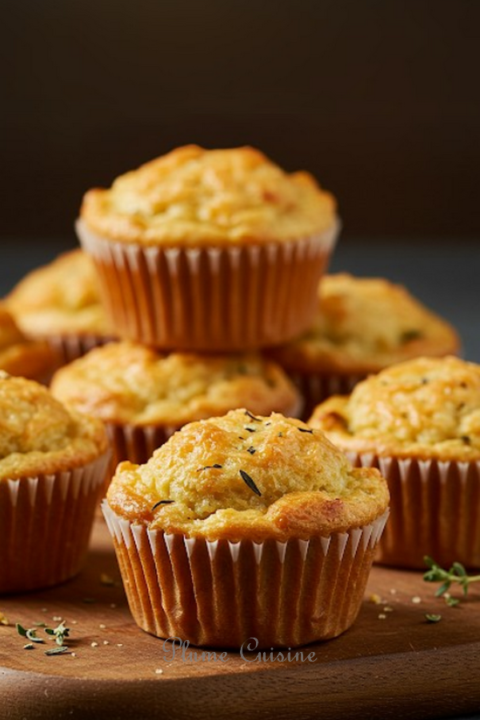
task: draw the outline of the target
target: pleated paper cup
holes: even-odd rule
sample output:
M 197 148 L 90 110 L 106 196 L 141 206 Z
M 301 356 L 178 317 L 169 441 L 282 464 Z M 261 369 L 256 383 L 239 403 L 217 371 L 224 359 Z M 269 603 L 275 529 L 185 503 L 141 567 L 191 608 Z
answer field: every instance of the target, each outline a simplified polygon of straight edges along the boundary
M 347 452 L 349 459 L 355 466 L 378 467 L 387 481 L 390 493 L 390 518 L 378 548 L 376 561 L 382 564 L 413 569 L 425 569 L 424 556 L 428 555 L 441 565 L 450 567 L 455 560 L 468 567 L 480 568 L 480 461 L 462 462 L 455 461 L 423 460 L 412 458 L 379 457 L 375 454 Z
M 62 582 L 74 576 L 81 570 L 86 554 L 96 506 L 103 486 L 109 457 L 107 453 L 85 466 L 55 474 L 4 480 L 0 481 L 0 593 L 20 592 L 48 587 Z
M 367 377 L 363 374 L 346 374 L 324 373 L 320 372 L 316 373 L 296 371 L 291 371 L 285 368 L 284 369 L 287 373 L 301 393 L 304 399 L 304 404 L 302 418 L 306 420 L 310 418 L 316 406 L 333 395 L 348 395 L 358 383 Z
M 112 336 L 105 336 L 92 333 L 77 334 L 79 335 L 69 334 L 56 334 L 45 337 L 45 341 L 49 344 L 58 360 L 58 367 L 68 364 L 88 353 L 93 349 L 113 341 L 117 339 Z
M 309 540 L 292 539 L 282 543 L 271 539 L 258 544 L 250 541 L 230 542 L 226 540 L 210 541 L 149 529 L 144 525 L 132 523 L 116 515 L 105 501 L 102 506 L 114 544 L 130 608 L 136 622 L 143 630 L 161 638 L 178 638 L 198 646 L 239 648 L 253 638 L 259 647 L 293 647 L 338 636 L 351 626 L 359 612 L 377 544 L 387 518 L 387 512 L 367 526 L 325 537 L 314 537 Z
M 168 248 L 143 246 L 104 239 L 94 234 L 80 220 L 77 224 L 77 233 L 84 249 L 92 258 L 98 270 L 103 301 L 112 323 L 120 336 L 160 348 L 181 350 L 214 351 L 237 351 L 284 343 L 311 326 L 316 311 L 318 282 L 325 269 L 338 233 L 337 225 L 319 235 L 288 242 L 274 242 L 240 247 L 196 248 Z

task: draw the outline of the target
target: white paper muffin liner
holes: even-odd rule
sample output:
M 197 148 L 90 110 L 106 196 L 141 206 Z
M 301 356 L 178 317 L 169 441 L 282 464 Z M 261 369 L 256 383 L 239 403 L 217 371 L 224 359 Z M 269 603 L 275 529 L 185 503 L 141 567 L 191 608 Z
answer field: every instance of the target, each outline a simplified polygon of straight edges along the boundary
M 107 453 L 83 467 L 55 474 L 4 480 L 0 481 L 0 593 L 17 592 L 42 588 L 59 583 L 75 575 L 80 571 L 87 549 L 96 505 L 104 483 L 109 457 Z
M 326 537 L 314 537 L 308 540 L 293 539 L 286 542 L 271 540 L 257 543 L 245 540 L 233 543 L 226 540 L 210 541 L 150 530 L 145 525 L 133 524 L 114 513 L 105 500 L 102 507 L 114 544 L 131 611 L 136 622 L 143 630 L 162 638 L 180 638 L 194 645 L 238 648 L 254 637 L 260 647 L 292 647 L 337 636 L 351 626 L 358 614 L 376 547 L 388 515 L 388 511 L 369 525 Z
M 325 269 L 339 230 L 339 223 L 320 235 L 289 242 L 276 242 L 240 247 L 167 248 L 144 246 L 107 240 L 94 234 L 79 220 L 76 226 L 81 245 L 93 259 L 98 271 L 103 302 L 113 324 L 120 336 L 161 348 L 181 350 L 216 351 L 230 351 L 250 349 L 286 342 L 310 326 L 316 311 L 318 282 Z
M 376 561 L 383 564 L 414 569 L 425 569 L 424 556 L 428 555 L 441 565 L 450 567 L 455 560 L 469 567 L 480 567 L 480 461 L 467 462 L 409 459 L 401 459 L 393 457 L 380 457 L 372 453 L 347 452 L 348 459 L 356 466 L 377 467 L 388 482 L 391 499 L 390 503 L 391 515 L 384 534 L 379 544 Z

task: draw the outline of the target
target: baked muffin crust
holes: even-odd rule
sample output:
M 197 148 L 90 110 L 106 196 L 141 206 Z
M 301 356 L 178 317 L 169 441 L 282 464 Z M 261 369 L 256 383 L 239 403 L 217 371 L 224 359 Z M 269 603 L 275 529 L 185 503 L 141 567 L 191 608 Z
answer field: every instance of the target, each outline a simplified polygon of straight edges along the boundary
M 386 483 L 377 470 L 352 468 L 341 451 L 336 448 L 318 431 L 309 429 L 304 423 L 274 413 L 269 417 L 255 417 L 242 408 L 223 416 L 189 424 L 158 449 L 147 464 L 140 466 L 126 462 L 119 465 L 108 492 L 108 502 L 114 512 L 134 523 L 146 523 L 151 528 L 214 540 L 224 538 L 234 541 L 248 539 L 260 542 L 266 539 L 308 538 L 317 535 L 327 536 L 334 532 L 365 525 L 381 515 L 387 508 L 389 498 Z
M 108 336 L 113 334 L 105 316 L 99 297 L 97 277 L 93 262 L 82 250 L 78 249 L 60 255 L 51 263 L 33 271 L 23 278 L 6 298 L 8 308 L 14 315 L 19 325 L 24 332 L 32 336 L 42 336 L 50 334 L 65 334 L 88 333 Z
M 39 379 L 50 374 L 55 364 L 55 359 L 50 347 L 43 341 L 32 341 L 26 338 L 19 328 L 14 319 L 4 305 L 0 303 L 0 369 L 10 374 L 31 378 Z
M 308 332 L 288 344 L 272 350 L 271 356 L 288 370 L 365 374 L 378 371 L 387 366 L 418 356 L 440 356 L 456 353 L 459 348 L 459 338 L 453 327 L 418 301 L 402 286 L 381 278 L 361 278 L 345 273 L 324 276 L 319 287 L 319 311 L 314 324 Z
M 30 380 L 11 376 L 4 372 L 0 372 L 0 480 L 34 477 L 40 474 L 52 474 L 84 465 L 95 459 L 107 450 L 108 445 L 105 431 L 101 422 L 68 410 L 52 396 L 46 388 Z
M 372 452 L 381 456 L 412 457 L 428 459 L 467 461 L 480 459 L 480 366 L 454 357 L 441 358 L 420 358 L 396 365 L 358 384 L 349 397 L 334 396 L 318 406 L 309 422 L 310 427 L 324 431 L 332 442 L 345 449 L 360 452 Z
M 150 245 L 204 244 L 227 245 L 234 243 L 256 243 L 293 240 L 318 234 L 332 227 L 335 221 L 335 201 L 330 194 L 322 191 L 312 176 L 305 172 L 287 174 L 257 150 L 247 147 L 218 150 L 205 150 L 192 144 L 175 150 L 117 178 L 110 189 L 93 189 L 85 195 L 80 216 L 90 230 L 107 239 L 123 242 Z
M 120 424 L 149 425 L 165 424 L 173 426 L 226 412 L 245 403 L 253 413 L 261 412 L 268 413 L 275 409 L 291 413 L 299 403 L 298 393 L 283 371 L 274 363 L 255 355 L 212 356 L 181 353 L 163 354 L 141 345 L 125 341 L 106 345 L 93 351 L 56 372 L 51 385 L 53 394 L 62 401 L 82 412 L 89 413 L 107 422 Z

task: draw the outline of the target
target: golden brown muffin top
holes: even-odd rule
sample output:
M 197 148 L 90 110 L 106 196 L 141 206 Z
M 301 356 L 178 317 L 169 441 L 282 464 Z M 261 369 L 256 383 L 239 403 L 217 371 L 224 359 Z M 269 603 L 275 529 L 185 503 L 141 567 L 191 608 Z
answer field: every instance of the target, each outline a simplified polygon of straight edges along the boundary
M 106 451 L 108 446 L 105 430 L 101 422 L 68 410 L 50 394 L 46 388 L 32 381 L 16 377 L 0 372 L 0 481 L 55 473 L 85 465 L 98 457 Z
M 286 369 L 315 372 L 322 370 L 329 372 L 367 374 L 404 360 L 423 355 L 441 356 L 458 352 L 459 340 L 453 327 L 414 298 L 403 286 L 394 284 L 382 278 L 361 278 L 343 273 L 325 276 L 319 284 L 319 310 L 314 326 L 299 338 L 272 351 L 272 356 Z
M 117 178 L 110 189 L 92 189 L 85 195 L 80 216 L 90 230 L 110 240 L 151 245 L 205 244 L 228 245 L 235 243 L 261 243 L 267 241 L 288 241 L 318 234 L 333 227 L 335 220 L 335 202 L 332 196 L 321 189 L 311 175 L 305 172 L 287 174 L 259 151 L 250 147 L 216 150 L 206 150 L 193 144 L 175 150 Z
M 113 511 L 134 523 L 145 523 L 151 528 L 214 540 L 224 538 L 233 541 L 248 539 L 259 542 L 271 537 L 282 541 L 292 537 L 305 539 L 314 536 L 324 536 L 370 523 L 386 511 L 389 499 L 386 483 L 377 470 L 352 468 L 341 451 L 334 447 L 320 431 L 310 429 L 302 422 L 274 414 L 268 417 L 253 416 L 242 408 L 223 416 L 189 424 L 170 438 L 144 466 L 125 462 L 119 465 L 107 495 L 109 504 Z
M 373 452 L 382 456 L 414 457 L 424 459 L 467 461 L 480 459 L 480 366 L 452 357 L 442 359 L 420 358 L 393 366 L 358 384 L 349 397 L 334 396 L 317 407 L 309 423 L 311 427 L 324 431 L 333 443 L 344 449 L 360 452 Z
M 4 305 L 0 302 L 0 369 L 10 374 L 35 379 L 46 379 L 53 370 L 56 358 L 46 342 L 39 341 L 32 341 L 26 338 L 18 327 L 15 321 Z
M 245 405 L 254 413 L 278 410 L 288 413 L 298 412 L 299 396 L 292 383 L 276 364 L 254 355 L 203 355 L 176 353 L 165 355 L 141 345 L 124 341 L 97 348 L 57 372 L 52 381 L 52 392 L 60 400 L 82 412 L 93 415 L 111 423 L 143 425 L 162 424 L 177 426 L 227 411 Z
M 13 313 L 22 330 L 33 336 L 45 336 L 51 334 L 68 334 L 89 333 L 108 336 L 112 334 L 99 299 L 97 276 L 92 260 L 82 250 L 78 249 L 60 255 L 52 262 L 29 273 L 19 282 L 6 299 L 9 310 Z

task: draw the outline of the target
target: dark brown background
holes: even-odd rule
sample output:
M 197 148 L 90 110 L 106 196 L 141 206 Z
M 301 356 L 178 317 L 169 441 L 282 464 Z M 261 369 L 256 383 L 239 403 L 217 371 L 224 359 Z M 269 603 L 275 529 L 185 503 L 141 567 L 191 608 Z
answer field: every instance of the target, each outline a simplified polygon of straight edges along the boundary
M 236 0 L 67 0 L 8 0 L 2 4 L 3 108 L 1 115 L 1 237 L 72 237 L 72 225 L 83 191 L 93 185 L 109 184 L 114 176 L 182 143 L 195 142 L 211 147 L 253 143 L 289 169 L 308 168 L 339 198 L 345 236 L 393 237 L 397 236 L 474 237 L 480 230 L 477 195 L 480 163 L 479 43 L 480 3 L 472 0 L 387 0 Z

